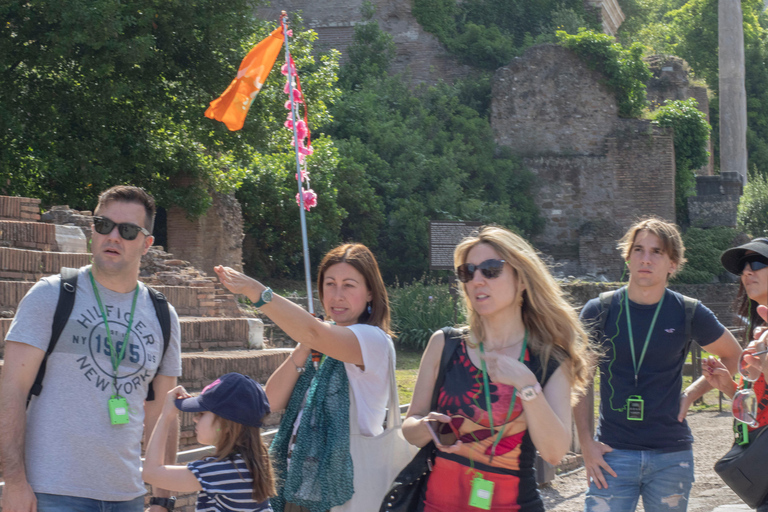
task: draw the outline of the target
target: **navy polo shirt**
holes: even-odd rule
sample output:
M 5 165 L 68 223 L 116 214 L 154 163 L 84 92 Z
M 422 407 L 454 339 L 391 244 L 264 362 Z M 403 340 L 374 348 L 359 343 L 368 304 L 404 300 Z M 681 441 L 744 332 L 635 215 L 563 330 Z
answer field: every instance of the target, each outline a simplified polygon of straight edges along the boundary
M 690 449 L 693 438 L 686 421 L 677 421 L 682 383 L 682 370 L 690 344 L 685 338 L 685 309 L 683 295 L 666 288 L 663 302 L 635 385 L 635 372 L 630 348 L 624 298 L 626 286 L 614 293 L 603 335 L 598 339 L 605 353 L 599 364 L 600 378 L 600 412 L 597 439 L 615 449 L 677 451 Z M 691 328 L 691 337 L 703 347 L 720 338 L 726 329 L 707 307 L 699 303 L 695 310 Z M 638 362 L 657 306 L 629 302 L 636 358 Z M 644 401 L 644 419 L 640 421 L 627 420 L 626 398 L 639 394 Z M 585 305 L 580 316 L 586 326 L 594 326 L 600 313 L 600 299 L 595 297 Z

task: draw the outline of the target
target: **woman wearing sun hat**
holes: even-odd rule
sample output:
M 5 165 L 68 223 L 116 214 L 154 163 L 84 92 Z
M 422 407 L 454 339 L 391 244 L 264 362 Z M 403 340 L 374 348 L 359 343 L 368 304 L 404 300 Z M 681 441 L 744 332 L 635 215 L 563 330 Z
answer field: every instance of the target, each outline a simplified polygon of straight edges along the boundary
M 758 306 L 768 306 L 768 238 L 757 238 L 745 244 L 726 250 L 721 256 L 721 262 L 724 268 L 733 274 L 740 276 L 740 283 L 735 304 L 738 316 L 745 328 L 743 342 L 746 351 L 754 352 L 766 349 L 763 342 L 753 340 L 756 328 L 766 325 L 765 321 L 758 313 Z M 757 401 L 756 427 L 748 427 L 749 433 L 768 424 L 768 391 L 764 371 L 764 356 L 747 357 L 744 360 L 760 375 L 752 385 Z M 708 382 L 719 389 L 731 399 L 738 390 L 744 389 L 745 382 L 743 378 L 738 386 L 733 380 L 723 364 L 718 360 L 711 357 L 703 362 L 703 373 Z M 768 500 L 757 508 L 758 512 L 768 512 Z

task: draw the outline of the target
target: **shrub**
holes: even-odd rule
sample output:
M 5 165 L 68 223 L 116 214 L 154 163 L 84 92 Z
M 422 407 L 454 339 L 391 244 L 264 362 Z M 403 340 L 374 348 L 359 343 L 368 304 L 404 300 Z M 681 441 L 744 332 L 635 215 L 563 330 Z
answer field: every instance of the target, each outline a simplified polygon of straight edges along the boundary
M 689 284 L 701 284 L 712 283 L 719 276 L 725 272 L 720 262 L 720 254 L 732 246 L 740 233 L 737 229 L 722 227 L 709 229 L 691 228 L 683 235 L 683 241 L 686 248 L 685 256 L 688 260 L 681 272 L 677 273 L 672 281 L 676 283 Z
M 737 218 L 739 228 L 746 232 L 752 237 L 763 237 L 768 236 L 768 179 L 764 174 L 753 171 L 750 175 L 738 208 Z
M 642 59 L 643 47 L 640 43 L 633 43 L 628 49 L 615 42 L 612 36 L 588 30 L 580 29 L 577 34 L 571 35 L 562 30 L 556 32 L 560 44 L 576 53 L 590 68 L 598 71 L 605 76 L 605 84 L 613 91 L 616 96 L 619 112 L 619 116 L 627 118 L 638 118 L 647 105 L 646 92 L 646 83 L 652 75 L 648 67 Z
M 661 126 L 674 128 L 674 141 L 676 172 L 675 181 L 675 199 L 678 222 L 682 224 L 688 224 L 687 198 L 695 194 L 695 169 L 699 168 L 707 163 L 709 155 L 707 144 L 711 128 L 704 113 L 697 109 L 698 102 L 693 98 L 685 100 L 666 101 L 664 105 L 654 112 L 653 119 Z
M 388 290 L 391 305 L 393 328 L 397 336 L 397 343 L 401 347 L 420 351 L 424 350 L 433 332 L 447 325 L 453 325 L 454 303 L 449 290 L 450 285 L 425 276 L 401 287 L 396 286 Z M 457 320 L 459 324 L 464 322 L 464 312 L 459 308 Z

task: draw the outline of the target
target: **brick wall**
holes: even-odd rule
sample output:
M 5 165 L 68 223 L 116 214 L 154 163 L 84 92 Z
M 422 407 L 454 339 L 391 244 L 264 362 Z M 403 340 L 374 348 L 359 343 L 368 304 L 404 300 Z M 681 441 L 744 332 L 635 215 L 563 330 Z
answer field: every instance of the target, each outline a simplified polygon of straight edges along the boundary
M 40 220 L 40 200 L 29 198 L 4 196 L 0 196 L 0 219 L 31 221 L 36 221 Z
M 494 75 L 492 88 L 491 121 L 497 143 L 509 147 L 518 155 L 603 155 L 605 151 L 605 140 L 617 122 L 618 109 L 614 95 L 602 82 L 602 76 L 597 72 L 588 68 L 574 53 L 558 45 L 548 44 L 530 47 L 523 56 L 516 58 L 508 65 L 498 69 Z
M 201 390 L 205 385 L 209 384 L 222 375 L 234 371 L 247 375 L 259 382 L 265 383 L 271 374 L 285 359 L 290 353 L 290 349 L 276 349 L 272 350 L 247 350 L 197 353 L 193 357 L 182 353 L 182 376 L 179 380 L 182 385 L 189 390 Z
M 406 79 L 414 84 L 425 83 L 434 84 L 441 80 L 450 81 L 477 73 L 469 67 L 458 62 L 433 35 L 424 31 L 412 14 L 412 4 L 410 0 L 373 0 L 372 3 L 376 9 L 374 19 L 382 29 L 391 35 L 396 48 L 396 54 L 391 67 L 391 73 L 405 73 Z M 324 50 L 335 48 L 341 52 L 343 61 L 349 45 L 353 41 L 354 25 L 363 22 L 361 11 L 365 0 L 287 0 L 279 4 L 261 7 L 257 10 L 259 17 L 270 20 L 277 20 L 282 9 L 290 13 L 301 12 L 306 26 L 315 30 L 319 36 L 315 50 Z
M 653 126 L 649 121 L 619 118 L 615 97 L 603 84 L 602 76 L 589 68 L 569 50 L 556 45 L 540 45 L 528 49 L 525 54 L 494 73 L 492 94 L 491 120 L 497 143 L 510 147 L 516 153 L 524 156 L 524 165 L 538 176 L 535 200 L 546 220 L 544 231 L 533 240 L 537 248 L 552 256 L 566 273 L 604 275 L 611 279 L 619 279 L 621 272 L 621 261 L 616 259 L 615 241 L 639 216 L 654 215 L 674 221 L 674 149 L 671 131 Z
M 194 220 L 188 219 L 186 211 L 182 208 L 176 207 L 170 208 L 167 213 L 168 251 L 209 275 L 213 275 L 213 267 L 217 265 L 226 265 L 242 271 L 242 252 L 243 224 L 241 208 L 234 196 L 212 193 L 213 204 L 204 215 Z
M 45 251 L 52 251 L 56 250 L 55 226 L 50 224 L 34 223 L 27 221 L 14 221 L 0 220 L 0 241 L 9 243 L 13 247 L 34 249 Z

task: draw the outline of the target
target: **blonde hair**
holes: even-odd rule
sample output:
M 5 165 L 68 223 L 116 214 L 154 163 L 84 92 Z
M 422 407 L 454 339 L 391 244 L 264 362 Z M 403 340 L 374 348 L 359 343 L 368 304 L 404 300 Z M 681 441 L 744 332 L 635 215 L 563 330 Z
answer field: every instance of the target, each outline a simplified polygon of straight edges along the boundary
M 676 264 L 676 270 L 669 275 L 670 277 L 681 270 L 687 260 L 684 256 L 685 248 L 679 231 L 676 225 L 653 216 L 643 218 L 634 223 L 620 240 L 617 247 L 620 250 L 625 261 L 629 260 L 632 247 L 640 231 L 645 230 L 659 238 L 664 253 L 669 256 L 670 260 Z
M 574 309 L 565 299 L 564 293 L 532 246 L 522 238 L 508 230 L 497 226 L 483 226 L 477 236 L 466 238 L 455 248 L 453 264 L 457 267 L 464 264 L 471 249 L 479 244 L 486 244 L 494 249 L 505 262 L 511 266 L 518 280 L 524 287 L 521 310 L 523 322 L 529 333 L 529 349 L 542 360 L 542 367 L 546 369 L 550 356 L 570 366 L 571 384 L 575 391 L 582 392 L 587 384 L 593 361 L 593 353 L 590 349 L 590 341 Z M 461 288 L 467 315 L 469 328 L 475 338 L 480 341 L 486 338 L 480 315 L 473 310 L 471 303 L 467 298 L 466 286 L 463 282 Z
M 274 475 L 267 447 L 262 440 L 259 428 L 234 422 L 216 415 L 215 420 L 220 429 L 215 444 L 215 451 L 214 455 L 218 461 L 230 458 L 237 452 L 241 455 L 253 479 L 253 488 L 252 499 L 257 502 L 262 502 L 273 496 L 277 495 Z

